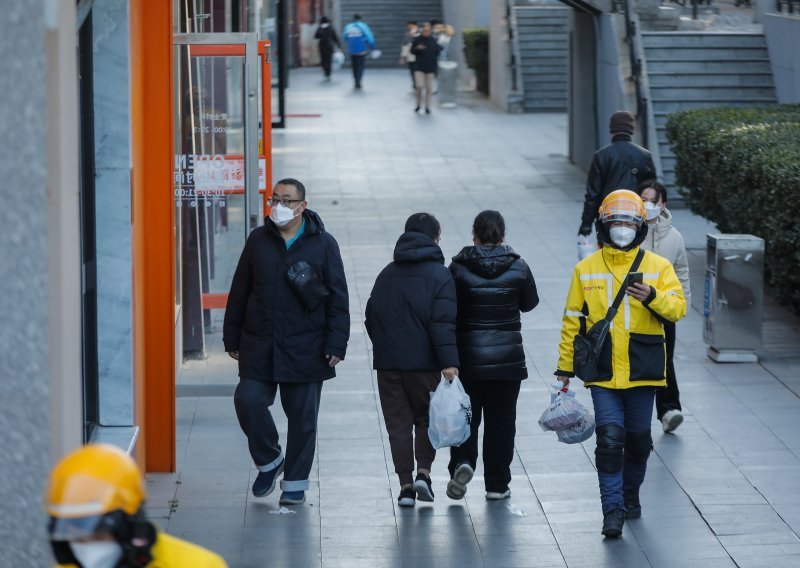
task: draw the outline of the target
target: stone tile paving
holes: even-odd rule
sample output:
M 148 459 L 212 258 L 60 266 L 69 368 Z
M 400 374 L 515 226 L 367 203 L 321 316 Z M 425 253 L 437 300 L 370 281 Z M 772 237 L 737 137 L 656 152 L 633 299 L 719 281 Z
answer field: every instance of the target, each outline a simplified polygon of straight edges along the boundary
M 255 474 L 229 395 L 236 380 L 234 363 L 223 353 L 217 312 L 207 360 L 186 364 L 178 386 L 203 388 L 181 393 L 177 401 L 178 473 L 148 476 L 151 513 L 166 530 L 219 551 L 233 567 L 419 567 L 790 566 L 800 566 L 800 378 L 800 321 L 769 301 L 765 318 L 768 329 L 762 364 L 716 365 L 705 357 L 701 316 L 705 233 L 714 227 L 687 211 L 675 211 L 675 224 L 683 231 L 691 253 L 694 309 L 679 326 L 676 362 L 686 419 L 676 435 L 664 435 L 654 419 L 655 450 L 642 493 L 644 517 L 628 524 L 623 539 L 605 543 L 599 533 L 601 514 L 593 460 L 594 442 L 571 446 L 557 443 L 552 433 L 542 433 L 535 422 L 547 401 L 547 387 L 555 364 L 561 314 L 574 258 L 584 174 L 568 162 L 565 114 L 506 115 L 466 92 L 459 108 L 414 116 L 404 71 L 367 71 L 364 92 L 354 92 L 344 72 L 325 85 L 316 69 L 293 72 L 288 97 L 289 113 L 323 113 L 316 119 L 289 119 L 289 129 L 275 132 L 276 177 L 295 176 L 307 183 L 310 203 L 340 243 L 350 286 L 352 333 L 347 358 L 338 368 L 339 377 L 325 384 L 320 416 L 318 447 L 307 504 L 282 511 L 277 504 L 278 492 L 263 500 L 252 499 L 248 490 Z M 520 396 L 511 500 L 503 502 L 485 502 L 480 465 L 464 502 L 445 497 L 447 451 L 440 453 L 432 471 L 437 502 L 405 511 L 396 506 L 398 490 L 371 369 L 371 347 L 363 327 L 363 312 L 374 278 L 389 260 L 406 216 L 421 209 L 437 214 L 443 225 L 442 248 L 448 258 L 470 241 L 471 220 L 483 208 L 496 208 L 506 216 L 509 243 L 532 265 L 542 301 L 522 322 L 530 373 Z M 219 278 L 229 278 L 239 252 L 239 240 L 233 237 L 218 259 Z M 277 406 L 275 416 L 285 433 L 285 419 Z M 588 392 L 578 394 L 588 404 Z

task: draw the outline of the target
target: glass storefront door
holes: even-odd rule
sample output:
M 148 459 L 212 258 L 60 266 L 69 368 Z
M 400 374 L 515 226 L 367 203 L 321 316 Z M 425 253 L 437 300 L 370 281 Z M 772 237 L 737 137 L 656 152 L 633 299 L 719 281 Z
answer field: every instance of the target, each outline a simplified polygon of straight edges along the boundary
M 270 55 L 268 42 L 259 42 L 254 33 L 216 34 L 178 34 L 174 35 L 175 159 L 174 177 L 176 245 L 176 311 L 181 323 L 176 335 L 181 337 L 183 359 L 204 358 L 206 354 L 206 336 L 221 327 L 224 306 L 237 260 L 249 232 L 263 222 L 267 194 L 271 184 L 271 133 L 270 108 Z

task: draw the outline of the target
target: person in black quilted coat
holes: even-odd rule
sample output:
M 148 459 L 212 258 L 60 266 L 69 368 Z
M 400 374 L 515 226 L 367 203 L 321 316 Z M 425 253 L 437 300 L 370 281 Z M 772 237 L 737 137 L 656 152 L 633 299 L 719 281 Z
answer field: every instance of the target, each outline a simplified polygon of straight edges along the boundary
M 483 418 L 485 422 L 483 452 L 486 499 L 501 499 L 510 497 L 510 466 L 513 456 L 516 410 L 521 381 L 528 377 L 522 340 L 520 313 L 531 311 L 540 302 L 530 266 L 509 246 L 504 244 L 505 222 L 499 211 L 485 210 L 477 216 L 473 225 L 474 246 L 466 246 L 453 259 L 450 269 L 456 284 L 458 313 L 456 333 L 460 364 L 459 375 L 471 399 L 473 412 L 470 438 L 459 447 L 452 447 L 449 467 L 451 479 L 447 487 L 447 495 L 454 499 L 462 499 L 476 466 L 478 455 L 478 429 Z

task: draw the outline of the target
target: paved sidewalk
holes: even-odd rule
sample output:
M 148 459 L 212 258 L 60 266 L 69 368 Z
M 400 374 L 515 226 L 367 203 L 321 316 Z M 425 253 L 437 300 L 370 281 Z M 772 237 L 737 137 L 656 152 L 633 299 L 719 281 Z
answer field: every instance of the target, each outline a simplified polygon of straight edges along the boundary
M 655 451 L 642 492 L 643 518 L 628 523 L 622 540 L 605 542 L 599 533 L 602 518 L 593 460 L 594 440 L 573 447 L 558 443 L 554 434 L 541 432 L 536 422 L 548 399 L 547 390 L 556 361 L 561 315 L 575 256 L 584 174 L 566 160 L 566 115 L 506 115 L 465 93 L 457 110 L 434 109 L 432 116 L 414 115 L 406 72 L 366 70 L 363 92 L 354 92 L 345 71 L 325 85 L 318 70 L 293 71 L 287 98 L 290 113 L 322 113 L 322 118 L 288 119 L 289 129 L 274 134 L 276 177 L 293 176 L 306 182 L 309 202 L 340 242 L 350 289 L 352 324 L 348 356 L 323 391 L 318 447 L 307 504 L 281 511 L 277 492 L 265 500 L 254 500 L 248 492 L 255 473 L 229 397 L 236 380 L 235 363 L 224 355 L 217 329 L 208 361 L 188 363 L 180 379 L 178 405 L 178 474 L 148 476 L 151 512 L 165 530 L 219 551 L 233 567 L 557 567 L 711 567 L 800 566 L 800 320 L 769 304 L 763 364 L 717 365 L 707 359 L 702 339 L 702 273 L 707 222 L 684 211 L 677 211 L 675 223 L 684 232 L 691 249 L 694 309 L 679 326 L 676 365 L 687 419 L 675 435 L 664 435 L 654 420 Z M 469 243 L 473 215 L 485 208 L 499 209 L 506 217 L 509 243 L 532 265 L 542 303 L 522 320 L 530 374 L 520 395 L 511 500 L 485 502 L 481 465 L 464 501 L 451 501 L 445 496 L 447 451 L 441 452 L 432 469 L 436 502 L 404 511 L 396 506 L 398 490 L 371 367 L 371 347 L 363 326 L 363 311 L 375 277 L 391 257 L 394 244 L 409 213 L 422 210 L 435 213 L 443 225 L 442 246 L 447 258 Z M 240 252 L 218 257 L 220 274 L 229 274 Z M 284 433 L 285 420 L 278 404 L 274 412 Z M 588 391 L 578 394 L 589 405 Z

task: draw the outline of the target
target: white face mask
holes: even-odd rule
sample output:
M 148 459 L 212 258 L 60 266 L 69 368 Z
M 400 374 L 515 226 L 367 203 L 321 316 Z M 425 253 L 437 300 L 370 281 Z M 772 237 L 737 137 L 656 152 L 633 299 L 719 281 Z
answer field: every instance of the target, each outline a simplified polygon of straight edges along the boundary
M 649 222 L 650 221 L 657 219 L 661 213 L 662 210 L 661 207 L 656 204 L 649 202 L 645 202 L 646 218 Z
M 121 547 L 117 542 L 111 541 L 95 541 L 86 543 L 74 542 L 70 543 L 70 547 L 74 556 L 84 568 L 114 568 L 122 557 L 123 551 Z
M 622 248 L 626 247 L 633 241 L 636 236 L 637 231 L 628 227 L 620 226 L 610 228 L 610 237 L 613 243 Z
M 279 203 L 273 207 L 270 213 L 270 219 L 279 227 L 285 226 L 295 218 L 295 210 L 294 210 Z

